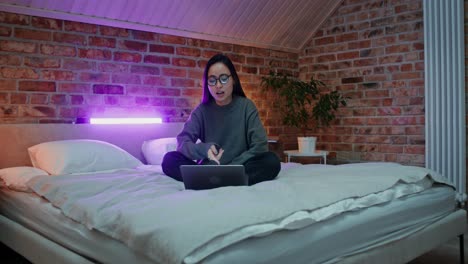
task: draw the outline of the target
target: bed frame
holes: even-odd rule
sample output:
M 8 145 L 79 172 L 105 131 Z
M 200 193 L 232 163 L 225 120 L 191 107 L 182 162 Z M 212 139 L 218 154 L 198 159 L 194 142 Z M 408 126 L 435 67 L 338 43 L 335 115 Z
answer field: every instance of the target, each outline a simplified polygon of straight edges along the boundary
M 183 123 L 165 123 L 161 124 L 123 125 L 103 125 L 81 124 L 0 124 L 0 142 L 3 152 L 0 156 L 0 169 L 3 168 L 17 166 L 32 166 L 27 152 L 27 148 L 43 142 L 58 140 L 75 139 L 89 139 L 102 140 L 118 146 L 130 153 L 143 162 L 146 163 L 141 150 L 142 142 L 151 139 L 167 137 L 174 137 L 180 132 L 183 127 Z
M 165 124 L 143 125 L 100 125 L 78 124 L 6 124 L 0 125 L 0 145 L 4 149 L 0 154 L 0 168 L 19 166 L 31 166 L 26 148 L 42 142 L 67 139 L 89 139 L 104 140 L 122 148 L 141 160 L 145 162 L 141 150 L 143 140 L 165 137 L 173 137 L 183 128 L 183 123 L 167 123 Z M 456 236 L 460 237 L 460 263 L 464 263 L 463 236 L 467 229 L 466 221 L 467 217 L 465 210 L 459 209 L 449 215 L 425 228 L 405 238 L 343 259 L 340 263 L 379 263 L 386 264 L 405 263 L 443 244 Z M 23 256 L 30 261 L 34 263 L 93 263 L 93 261 L 72 251 L 49 239 L 3 216 L 0 211 L 0 241 Z

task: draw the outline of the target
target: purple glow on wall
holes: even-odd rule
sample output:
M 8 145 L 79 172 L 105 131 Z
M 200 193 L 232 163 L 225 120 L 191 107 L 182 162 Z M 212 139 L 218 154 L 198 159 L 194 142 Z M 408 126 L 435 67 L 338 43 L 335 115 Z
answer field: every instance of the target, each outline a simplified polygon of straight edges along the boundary
M 162 123 L 162 119 L 160 118 L 90 118 L 90 124 L 157 124 Z

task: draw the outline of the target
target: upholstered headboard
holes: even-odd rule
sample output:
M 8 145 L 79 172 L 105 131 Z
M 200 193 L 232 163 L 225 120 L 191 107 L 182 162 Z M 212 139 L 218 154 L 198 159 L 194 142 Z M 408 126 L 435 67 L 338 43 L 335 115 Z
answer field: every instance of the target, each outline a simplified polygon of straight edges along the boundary
M 165 123 L 161 124 L 127 125 L 103 125 L 81 124 L 0 124 L 0 168 L 19 166 L 32 166 L 26 149 L 32 146 L 44 142 L 69 139 L 92 139 L 106 141 L 122 148 L 142 161 L 145 162 L 141 149 L 143 141 L 151 139 L 166 137 L 175 137 L 182 129 L 184 123 Z

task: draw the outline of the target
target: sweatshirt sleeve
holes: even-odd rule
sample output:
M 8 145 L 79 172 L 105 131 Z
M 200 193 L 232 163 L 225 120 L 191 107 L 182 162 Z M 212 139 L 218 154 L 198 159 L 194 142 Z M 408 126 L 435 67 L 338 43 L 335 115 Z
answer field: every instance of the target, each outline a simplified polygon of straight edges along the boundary
M 197 140 L 201 138 L 201 134 L 203 133 L 203 127 L 201 113 L 196 108 L 191 114 L 189 119 L 185 123 L 183 129 L 177 137 L 177 150 L 187 157 L 193 160 L 199 160 L 207 158 L 207 154 L 208 150 L 214 143 L 207 143 L 199 142 L 201 143 L 196 143 Z
M 259 117 L 258 111 L 254 104 L 251 102 L 248 107 L 246 113 L 246 136 L 248 144 L 248 150 L 245 151 L 240 155 L 232 160 L 231 164 L 243 164 L 249 159 L 253 157 L 258 154 L 263 153 L 268 151 L 268 141 L 266 132 L 261 121 Z

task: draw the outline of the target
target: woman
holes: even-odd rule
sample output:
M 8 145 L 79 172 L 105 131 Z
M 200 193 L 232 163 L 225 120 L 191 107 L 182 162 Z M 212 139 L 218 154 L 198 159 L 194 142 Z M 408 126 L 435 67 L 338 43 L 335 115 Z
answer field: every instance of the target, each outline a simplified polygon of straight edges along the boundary
M 203 80 L 203 93 L 202 102 L 193 110 L 182 131 L 177 137 L 178 146 L 176 151 L 167 153 L 163 158 L 162 167 L 165 174 L 177 180 L 182 181 L 179 166 L 187 164 L 196 164 L 195 159 L 200 164 L 240 164 L 244 165 L 246 173 L 249 177 L 249 185 L 268 180 L 274 179 L 280 171 L 280 161 L 276 154 L 268 151 L 267 135 L 259 117 L 256 107 L 250 99 L 246 98 L 236 71 L 232 62 L 228 57 L 222 54 L 217 54 L 208 61 L 204 71 Z M 196 143 L 198 139 L 201 143 Z

